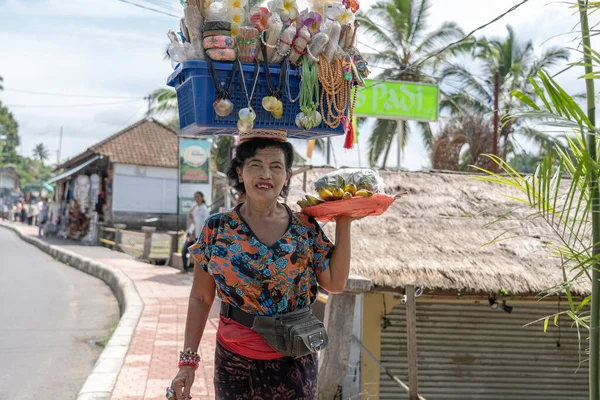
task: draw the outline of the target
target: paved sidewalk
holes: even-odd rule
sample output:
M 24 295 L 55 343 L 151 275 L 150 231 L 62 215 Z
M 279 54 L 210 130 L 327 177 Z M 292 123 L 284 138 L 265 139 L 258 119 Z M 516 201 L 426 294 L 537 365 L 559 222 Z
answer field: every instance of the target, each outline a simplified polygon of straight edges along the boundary
M 165 400 L 165 390 L 177 372 L 177 364 L 179 352 L 182 348 L 189 293 L 192 281 L 191 275 L 183 274 L 173 268 L 162 266 L 155 266 L 140 262 L 123 253 L 96 246 L 84 246 L 77 242 L 66 240 L 41 238 L 49 243 L 60 247 L 119 269 L 132 280 L 144 304 L 143 312 L 136 328 L 122 368 L 112 394 L 111 400 Z M 203 361 L 197 372 L 192 392 L 192 398 L 201 400 L 214 399 L 213 374 L 213 367 L 218 319 L 218 301 L 214 306 L 199 349 Z M 18 224 L 22 232 L 37 237 L 37 227 Z

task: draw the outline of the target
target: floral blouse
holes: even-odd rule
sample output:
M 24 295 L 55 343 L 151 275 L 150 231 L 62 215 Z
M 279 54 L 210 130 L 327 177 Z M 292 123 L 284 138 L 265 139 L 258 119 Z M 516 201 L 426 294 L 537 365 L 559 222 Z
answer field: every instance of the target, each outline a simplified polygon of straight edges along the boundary
M 201 268 L 214 278 L 218 295 L 222 301 L 253 315 L 272 315 L 281 314 L 305 307 L 313 303 L 317 296 L 317 276 L 328 268 L 334 247 L 314 219 L 301 213 L 293 213 L 288 208 L 290 219 L 288 228 L 281 238 L 271 246 L 265 245 L 257 238 L 241 216 L 239 206 L 232 211 L 211 216 L 206 222 L 196 244 L 190 247 L 190 252 Z

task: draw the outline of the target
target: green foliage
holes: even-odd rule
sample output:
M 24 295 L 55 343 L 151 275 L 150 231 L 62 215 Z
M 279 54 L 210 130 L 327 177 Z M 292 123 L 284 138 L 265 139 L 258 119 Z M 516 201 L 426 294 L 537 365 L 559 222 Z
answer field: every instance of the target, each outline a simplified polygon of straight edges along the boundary
M 523 102 L 534 108 L 536 103 L 536 87 L 541 80 L 537 73 L 542 68 L 550 68 L 568 59 L 569 53 L 567 49 L 559 48 L 550 48 L 538 57 L 535 56 L 535 47 L 531 41 L 520 41 L 511 26 L 507 26 L 507 35 L 503 38 L 481 38 L 473 40 L 470 47 L 465 46 L 461 49 L 464 55 L 469 55 L 475 58 L 471 68 L 458 63 L 448 63 L 441 73 L 441 83 L 459 82 L 453 85 L 441 101 L 440 108 L 449 112 L 456 118 L 466 115 L 491 116 L 494 111 L 494 89 L 495 73 L 499 72 L 499 112 L 502 119 L 499 135 L 500 156 L 504 159 L 510 158 L 511 153 L 516 156 L 516 150 L 519 146 L 514 141 L 514 133 L 522 135 L 536 144 L 542 153 L 553 152 L 557 145 L 566 148 L 559 140 L 551 135 L 531 128 L 520 119 L 514 117 L 513 111 Z
M 594 227 L 592 221 L 592 191 L 597 189 L 598 182 L 593 178 L 599 166 L 595 150 L 589 147 L 587 140 L 589 134 L 598 135 L 598 131 L 575 101 L 545 72 L 540 71 L 539 77 L 542 84 L 538 85 L 530 78 L 537 97 L 541 99 L 543 106 L 536 106 L 532 97 L 522 92 L 516 92 L 515 97 L 520 98 L 528 108 L 511 114 L 517 118 L 526 118 L 539 121 L 542 125 L 561 128 L 570 133 L 566 136 L 568 144 L 568 151 L 556 147 L 557 158 L 547 154 L 538 164 L 532 174 L 524 175 L 498 157 L 490 156 L 500 167 L 502 175 L 478 168 L 487 175 L 477 179 L 518 189 L 523 196 L 510 198 L 530 207 L 532 211 L 526 219 L 544 219 L 558 241 L 548 243 L 553 255 L 561 260 L 563 281 L 541 293 L 545 297 L 566 293 L 569 309 L 536 321 L 543 321 L 545 331 L 548 326 L 549 318 L 564 314 L 573 319 L 575 327 L 588 330 L 590 323 L 590 311 L 584 307 L 591 299 L 586 298 L 577 304 L 572 293 L 573 284 L 582 284 L 582 280 L 591 280 L 591 274 L 600 261 L 600 256 L 593 251 L 600 243 L 594 243 L 592 232 Z
M 2 142 L 2 153 L 0 153 L 0 164 L 12 163 L 16 163 L 18 158 L 17 149 L 20 143 L 18 132 L 18 124 L 14 117 L 7 107 L 3 106 L 0 100 L 0 137 L 4 137 L 0 142 Z
M 45 144 L 43 143 L 38 143 L 35 147 L 33 151 L 33 154 L 34 158 L 38 159 L 42 164 L 49 158 L 49 151 Z

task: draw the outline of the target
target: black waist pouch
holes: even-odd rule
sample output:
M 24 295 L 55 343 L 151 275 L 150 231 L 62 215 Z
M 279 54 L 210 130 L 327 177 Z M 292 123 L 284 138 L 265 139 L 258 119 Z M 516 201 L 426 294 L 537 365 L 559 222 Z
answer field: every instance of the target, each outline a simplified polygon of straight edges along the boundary
M 300 310 L 277 316 L 255 316 L 252 328 L 258 334 L 275 350 L 283 355 L 298 358 L 324 349 L 328 343 L 328 337 L 324 326 L 322 322 L 312 314 L 312 310 L 308 307 Z

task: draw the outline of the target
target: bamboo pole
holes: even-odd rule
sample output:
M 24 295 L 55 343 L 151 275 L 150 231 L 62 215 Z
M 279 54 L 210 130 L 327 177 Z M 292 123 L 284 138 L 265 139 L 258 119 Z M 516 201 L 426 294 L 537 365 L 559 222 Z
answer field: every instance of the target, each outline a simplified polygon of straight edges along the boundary
M 590 400 L 600 400 L 600 373 L 599 369 L 600 337 L 599 325 L 600 319 L 600 265 L 596 260 L 592 266 L 592 290 L 590 332 L 590 357 L 589 380 Z M 578 0 L 584 57 L 585 72 L 587 76 L 585 80 L 586 84 L 587 109 L 589 122 L 595 127 L 595 94 L 594 81 L 591 76 L 593 69 L 591 54 L 591 46 L 587 7 L 587 1 Z M 600 254 L 600 192 L 598 186 L 598 172 L 592 167 L 590 173 L 590 195 L 592 203 L 592 208 L 593 256 Z M 597 141 L 594 131 L 589 131 L 587 137 L 588 151 L 593 163 L 597 163 Z

